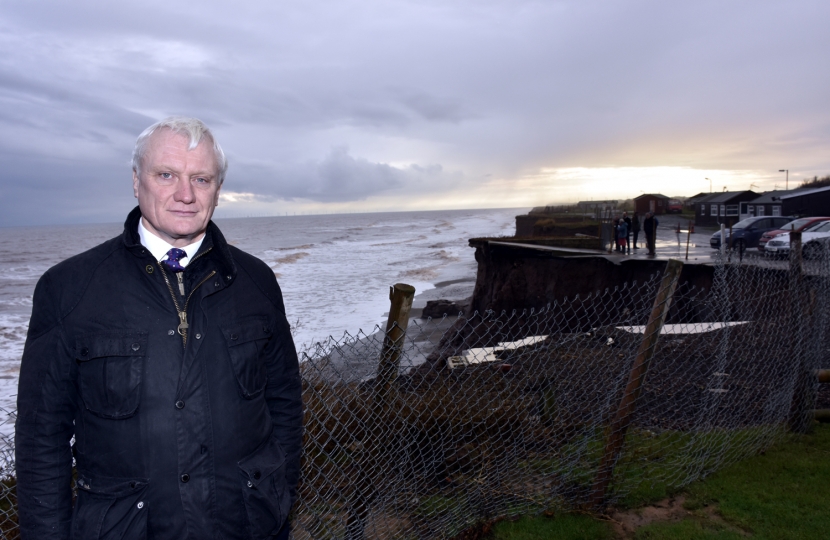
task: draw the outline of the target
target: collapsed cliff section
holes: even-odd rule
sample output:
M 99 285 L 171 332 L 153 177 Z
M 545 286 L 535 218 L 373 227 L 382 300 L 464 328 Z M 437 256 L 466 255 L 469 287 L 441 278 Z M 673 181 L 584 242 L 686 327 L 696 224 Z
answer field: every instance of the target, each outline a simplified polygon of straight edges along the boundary
M 565 243 L 559 251 L 551 243 L 539 247 L 508 239 L 477 238 L 469 240 L 470 246 L 475 248 L 475 257 L 478 264 L 477 278 L 469 313 L 491 311 L 499 313 L 543 308 L 549 304 L 577 296 L 585 297 L 607 289 L 611 290 L 636 283 L 640 284 L 660 278 L 668 261 L 657 259 L 622 259 L 617 256 L 607 256 L 599 252 L 591 254 Z M 713 266 L 687 264 L 682 271 L 680 285 L 700 287 L 707 290 L 712 286 Z

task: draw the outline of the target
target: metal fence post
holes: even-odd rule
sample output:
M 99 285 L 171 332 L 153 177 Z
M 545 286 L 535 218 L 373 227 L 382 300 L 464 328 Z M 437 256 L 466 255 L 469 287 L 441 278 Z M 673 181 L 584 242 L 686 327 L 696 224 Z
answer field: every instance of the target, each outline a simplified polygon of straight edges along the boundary
M 804 325 L 808 323 L 810 318 L 806 316 L 809 305 L 804 290 L 802 243 L 802 232 L 792 231 L 790 235 L 789 266 L 789 312 L 788 323 L 793 356 L 796 363 L 796 378 L 794 386 L 789 418 L 789 430 L 802 433 L 807 431 L 811 418 L 809 411 L 811 401 L 811 374 L 807 363 L 806 352 L 804 344 Z
M 670 259 L 667 265 L 640 345 L 623 395 L 612 421 L 606 429 L 604 453 L 593 486 L 591 500 L 592 507 L 597 508 L 602 505 L 624 442 L 625 436 L 636 408 L 637 402 L 656 348 L 656 345 L 678 283 L 683 264 L 680 260 Z

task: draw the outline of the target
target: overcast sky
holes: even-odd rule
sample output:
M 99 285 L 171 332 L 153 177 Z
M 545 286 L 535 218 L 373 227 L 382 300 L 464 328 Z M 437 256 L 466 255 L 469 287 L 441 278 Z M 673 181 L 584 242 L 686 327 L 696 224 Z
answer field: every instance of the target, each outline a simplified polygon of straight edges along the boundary
M 788 168 L 791 187 L 806 177 L 830 175 L 830 3 L 826 1 L 525 1 L 521 0 L 319 1 L 164 1 L 4 0 L 0 5 L 0 226 L 122 220 L 134 203 L 128 162 L 137 133 L 165 115 L 180 114 L 200 117 L 213 128 L 231 163 L 217 216 L 294 213 L 522 206 L 587 199 L 630 198 L 647 191 L 686 196 L 712 189 L 783 189 Z

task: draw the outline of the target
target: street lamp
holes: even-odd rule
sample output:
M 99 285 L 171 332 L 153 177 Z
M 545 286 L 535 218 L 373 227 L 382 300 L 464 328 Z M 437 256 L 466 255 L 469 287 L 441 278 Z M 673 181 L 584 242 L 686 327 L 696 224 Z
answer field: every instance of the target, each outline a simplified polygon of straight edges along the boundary
M 710 183 L 710 193 L 712 193 L 712 180 L 708 178 L 705 178 L 706 181 L 707 179 Z
M 785 172 L 786 174 L 785 189 L 789 190 L 788 189 L 788 168 L 787 170 L 781 169 L 783 170 L 779 170 L 779 172 Z

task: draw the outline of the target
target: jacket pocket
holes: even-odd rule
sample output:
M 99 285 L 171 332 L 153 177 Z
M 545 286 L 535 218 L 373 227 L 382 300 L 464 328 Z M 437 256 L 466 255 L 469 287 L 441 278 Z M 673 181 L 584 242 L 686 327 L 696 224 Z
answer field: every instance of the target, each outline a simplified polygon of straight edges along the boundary
M 264 351 L 273 334 L 274 326 L 267 317 L 258 317 L 235 322 L 234 324 L 221 327 L 227 344 L 229 357 L 242 395 L 245 399 L 251 399 L 263 392 L 267 382 L 267 375 Z
M 96 477 L 79 473 L 77 483 L 77 493 L 71 529 L 71 539 L 76 540 L 138 540 L 147 538 L 147 505 L 144 499 L 148 481 L 144 479 L 131 479 Z
M 127 418 L 135 414 L 140 402 L 140 398 L 143 363 L 147 348 L 147 333 L 111 332 L 82 336 L 76 340 L 75 355 L 79 371 L 79 392 L 87 410 L 100 417 L 111 419 Z
M 266 538 L 277 533 L 283 525 L 290 510 L 290 502 L 285 475 L 285 453 L 275 437 L 271 436 L 267 443 L 251 455 L 241 460 L 238 464 L 251 536 L 255 539 Z

